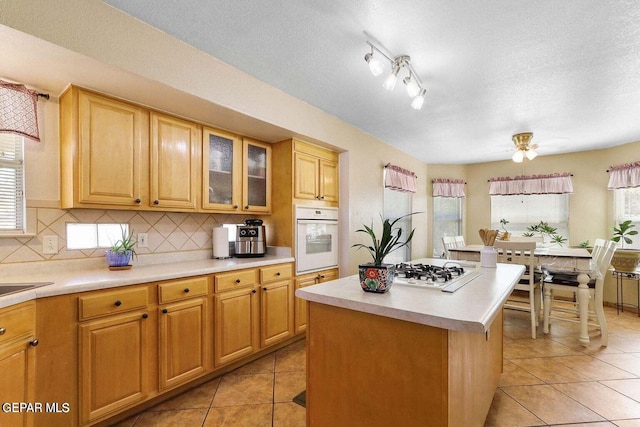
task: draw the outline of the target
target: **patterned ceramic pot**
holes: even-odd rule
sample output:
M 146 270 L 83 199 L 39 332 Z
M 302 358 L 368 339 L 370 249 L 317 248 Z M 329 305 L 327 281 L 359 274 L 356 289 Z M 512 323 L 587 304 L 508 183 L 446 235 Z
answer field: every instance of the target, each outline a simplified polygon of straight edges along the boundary
M 367 292 L 384 293 L 390 289 L 395 275 L 395 264 L 388 264 L 376 265 L 372 263 L 359 265 L 359 278 L 362 289 Z
M 627 272 L 633 272 L 637 269 L 640 262 L 640 251 L 633 249 L 617 249 L 614 253 L 611 261 L 611 265 L 615 268 L 616 271 Z
M 129 265 L 132 255 L 132 251 L 130 250 L 123 252 L 116 252 L 109 250 L 105 252 L 105 254 L 109 267 L 121 267 Z

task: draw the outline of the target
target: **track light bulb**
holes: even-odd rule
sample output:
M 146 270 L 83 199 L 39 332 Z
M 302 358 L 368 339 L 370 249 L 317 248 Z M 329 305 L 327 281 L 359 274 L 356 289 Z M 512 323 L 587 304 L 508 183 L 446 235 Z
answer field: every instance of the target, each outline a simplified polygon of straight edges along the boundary
M 397 81 L 397 77 L 400 70 L 400 67 L 396 65 L 393 70 L 392 73 L 388 76 L 383 85 L 384 88 L 390 91 L 394 89 Z
M 366 54 L 364 59 L 368 64 L 370 70 L 374 77 L 376 77 L 382 74 L 384 70 L 384 64 L 382 60 L 371 52 Z
M 420 93 L 420 88 L 417 83 L 415 79 L 411 75 L 407 77 L 405 77 L 403 81 L 406 86 L 407 94 L 412 98 L 416 96 Z
M 523 162 L 525 155 L 525 153 L 521 150 L 517 150 L 512 157 L 512 160 L 517 163 L 519 163 Z
M 426 95 L 426 90 L 422 89 L 419 93 L 413 100 L 411 104 L 411 107 L 416 110 L 420 110 L 422 107 L 424 103 L 425 93 Z

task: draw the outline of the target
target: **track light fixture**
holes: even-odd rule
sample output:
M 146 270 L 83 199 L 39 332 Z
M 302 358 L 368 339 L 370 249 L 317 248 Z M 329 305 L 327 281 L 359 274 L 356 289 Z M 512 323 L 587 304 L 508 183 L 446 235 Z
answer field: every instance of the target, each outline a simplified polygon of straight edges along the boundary
M 395 88 L 400 72 L 408 74 L 402 80 L 406 87 L 407 93 L 413 100 L 410 106 L 417 110 L 421 109 L 424 103 L 426 91 L 422 86 L 422 83 L 413 69 L 408 55 L 400 55 L 392 57 L 369 41 L 367 42 L 371 49 L 364 57 L 369 66 L 371 73 L 376 77 L 382 74 L 385 68 L 385 59 L 390 64 L 391 72 L 385 80 L 383 84 L 384 88 L 391 91 Z

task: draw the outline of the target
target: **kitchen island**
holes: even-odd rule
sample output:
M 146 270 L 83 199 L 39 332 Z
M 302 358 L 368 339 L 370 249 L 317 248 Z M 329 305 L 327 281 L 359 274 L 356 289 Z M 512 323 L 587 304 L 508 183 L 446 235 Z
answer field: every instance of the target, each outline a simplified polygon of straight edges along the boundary
M 307 426 L 347 425 L 388 426 L 483 426 L 502 372 L 503 343 L 502 307 L 524 270 L 524 266 L 500 264 L 495 268 L 480 268 L 479 264 L 464 263 L 483 273 L 453 293 L 396 284 L 385 294 L 364 293 L 356 275 L 297 290 L 296 296 L 308 301 L 307 358 Z M 441 265 L 448 260 L 421 259 L 414 262 Z

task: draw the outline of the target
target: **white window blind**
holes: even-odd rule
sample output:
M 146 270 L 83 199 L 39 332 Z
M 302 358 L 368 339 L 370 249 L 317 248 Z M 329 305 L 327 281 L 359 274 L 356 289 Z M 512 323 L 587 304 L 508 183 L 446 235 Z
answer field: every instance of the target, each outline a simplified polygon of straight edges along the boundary
M 24 190 L 24 180 L 23 141 L 23 137 L 9 133 L 0 133 L 0 232 L 24 232 L 25 203 Z
M 502 229 L 499 219 L 503 218 L 510 222 L 506 226 L 507 230 L 514 236 L 520 236 L 528 231 L 527 228 L 542 221 L 557 229 L 557 234 L 569 239 L 569 194 L 527 194 L 523 195 L 491 196 L 491 229 Z
M 384 188 L 384 218 L 392 220 L 411 213 L 412 211 L 412 192 L 406 192 L 396 191 L 390 188 Z M 383 262 L 393 264 L 411 261 L 411 247 L 410 244 L 389 254 Z M 403 242 L 412 229 L 412 215 L 401 220 L 393 227 L 402 229 L 402 235 L 401 239 Z

